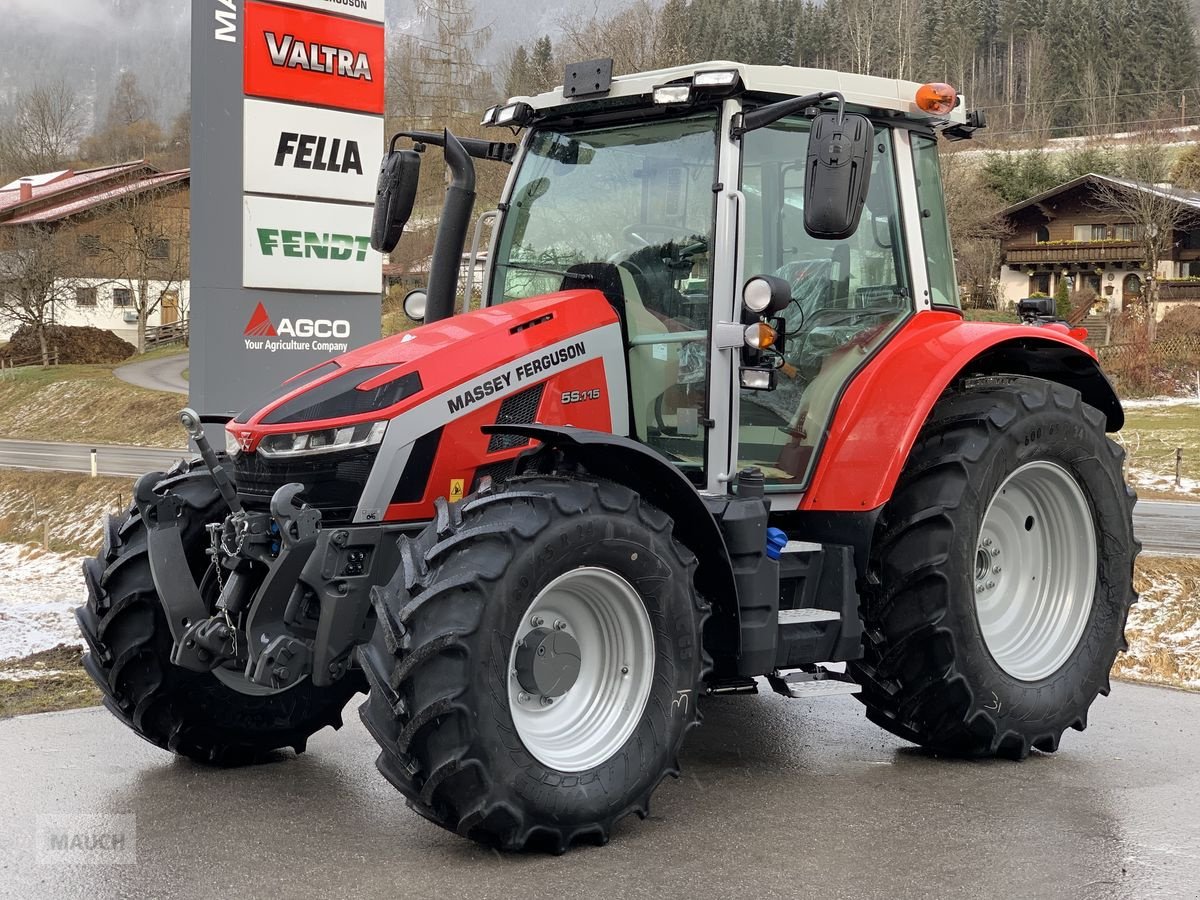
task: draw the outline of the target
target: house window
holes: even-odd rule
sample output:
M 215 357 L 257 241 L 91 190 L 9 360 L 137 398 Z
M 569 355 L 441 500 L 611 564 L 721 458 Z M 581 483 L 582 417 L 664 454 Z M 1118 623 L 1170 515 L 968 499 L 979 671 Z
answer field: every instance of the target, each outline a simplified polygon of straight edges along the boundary
M 1094 224 L 1090 225 L 1074 225 L 1074 240 L 1077 242 L 1084 242 L 1104 240 L 1107 236 L 1107 226 L 1102 224 L 1097 225 Z
M 169 239 L 163 238 L 156 238 L 149 243 L 148 252 L 149 258 L 162 260 L 170 258 L 170 243 Z
M 1050 240 L 1050 233 L 1048 227 L 1044 225 L 1036 227 L 1036 243 L 1048 243 Z
M 75 303 L 76 307 L 85 308 L 96 307 L 97 303 L 97 289 L 94 287 L 81 287 L 75 289 Z
M 125 288 L 114 288 L 112 294 L 112 300 L 114 308 L 127 308 L 133 306 L 133 295 L 132 290 Z
M 101 249 L 101 245 L 99 236 L 94 234 L 81 234 L 78 239 L 78 245 L 79 251 L 83 256 L 92 257 L 99 256 Z
M 1131 223 L 1119 224 L 1115 226 L 1115 235 L 1118 240 L 1127 241 L 1136 241 L 1141 239 L 1143 229 L 1139 226 Z
M 1039 272 L 1030 276 L 1029 292 L 1031 296 L 1037 294 L 1050 295 L 1050 281 L 1051 277 L 1049 272 Z

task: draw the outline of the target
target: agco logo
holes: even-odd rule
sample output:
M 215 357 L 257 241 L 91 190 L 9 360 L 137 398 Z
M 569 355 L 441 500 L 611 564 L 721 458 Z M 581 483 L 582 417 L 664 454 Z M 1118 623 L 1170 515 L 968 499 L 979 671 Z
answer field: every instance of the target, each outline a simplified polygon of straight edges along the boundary
M 350 336 L 351 326 L 348 320 L 301 318 L 284 317 L 273 321 L 263 303 L 259 301 L 244 330 L 244 343 L 248 350 L 319 350 L 343 352 L 349 348 L 345 340 Z M 344 339 L 336 343 L 323 339 Z

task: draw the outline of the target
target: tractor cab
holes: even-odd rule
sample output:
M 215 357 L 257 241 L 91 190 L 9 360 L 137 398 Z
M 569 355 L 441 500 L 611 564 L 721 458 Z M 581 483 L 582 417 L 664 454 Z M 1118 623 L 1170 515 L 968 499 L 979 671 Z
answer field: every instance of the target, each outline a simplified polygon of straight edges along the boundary
M 494 221 L 482 293 L 485 307 L 573 289 L 597 288 L 618 313 L 626 347 L 629 419 L 612 426 L 670 459 L 700 488 L 721 492 L 730 474 L 750 465 L 761 470 L 772 493 L 797 493 L 807 486 L 840 393 L 867 359 L 918 311 L 959 307 L 938 167 L 937 132 L 967 137 L 980 120 L 966 114 L 952 88 L 814 70 L 717 62 L 608 79 L 604 62 L 569 67 L 561 89 L 488 109 L 483 124 L 524 131 L 519 145 L 458 141 L 469 157 L 511 160 L 513 168 L 498 210 L 483 213 L 475 234 L 486 221 Z M 426 322 L 454 310 L 457 300 L 430 298 Z M 456 143 L 452 136 L 413 134 L 413 138 Z

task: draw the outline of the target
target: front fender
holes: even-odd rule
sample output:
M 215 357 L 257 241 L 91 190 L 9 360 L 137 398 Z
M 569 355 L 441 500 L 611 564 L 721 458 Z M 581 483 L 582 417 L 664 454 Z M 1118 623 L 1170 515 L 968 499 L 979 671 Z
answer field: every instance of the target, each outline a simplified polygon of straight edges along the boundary
M 737 614 L 737 593 L 732 567 L 720 527 L 695 488 L 682 472 L 654 450 L 632 439 L 607 433 L 570 427 L 570 426 L 526 425 L 493 425 L 482 427 L 485 433 L 505 433 L 529 437 L 559 451 L 594 475 L 622 484 L 636 491 L 649 502 L 672 517 L 676 537 L 698 557 L 697 583 L 708 600 Z
M 1031 326 L 966 322 L 954 313 L 929 312 L 917 314 L 875 356 L 846 388 L 837 408 L 812 479 L 799 509 L 852 511 L 878 508 L 888 501 L 920 431 L 939 397 L 956 380 L 966 376 L 1000 374 L 1026 375 L 1058 382 L 1079 390 L 1085 401 L 1107 415 L 1109 432 L 1121 429 L 1124 419 L 1120 401 L 1091 349 L 1058 330 Z

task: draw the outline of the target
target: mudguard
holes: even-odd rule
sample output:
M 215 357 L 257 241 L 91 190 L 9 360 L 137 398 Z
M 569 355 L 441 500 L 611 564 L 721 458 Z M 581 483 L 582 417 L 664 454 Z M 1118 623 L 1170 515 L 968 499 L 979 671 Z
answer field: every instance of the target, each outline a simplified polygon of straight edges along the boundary
M 1027 375 L 1061 383 L 1080 391 L 1084 401 L 1105 413 L 1109 432 L 1120 430 L 1125 420 L 1120 402 L 1091 349 L 1059 330 L 1029 326 L 964 322 L 959 314 L 927 311 L 914 316 L 876 355 L 844 390 L 808 489 L 799 505 L 799 510 L 853 511 L 879 508 L 890 498 L 916 438 L 939 397 L 952 383 L 963 377 L 1000 374 Z
M 563 453 L 568 460 L 579 463 L 590 473 L 630 487 L 655 506 L 673 517 L 675 534 L 698 558 L 697 584 L 703 585 L 706 600 L 737 612 L 737 592 L 729 556 L 720 527 L 694 486 L 680 470 L 656 451 L 632 439 L 607 433 L 564 426 L 533 425 L 488 425 L 481 430 L 488 434 L 502 433 L 526 436 Z

